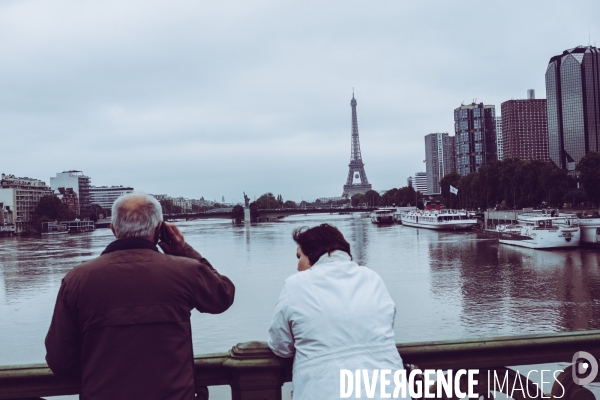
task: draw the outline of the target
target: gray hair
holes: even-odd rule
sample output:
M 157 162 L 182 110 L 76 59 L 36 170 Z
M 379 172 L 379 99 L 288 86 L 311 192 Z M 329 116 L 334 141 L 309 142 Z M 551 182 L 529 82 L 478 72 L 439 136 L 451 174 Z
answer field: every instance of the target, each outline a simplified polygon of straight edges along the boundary
M 115 201 L 112 207 L 112 223 L 117 239 L 136 237 L 145 238 L 150 238 L 154 236 L 156 228 L 163 219 L 162 208 L 157 199 L 150 195 L 142 193 L 130 193 L 121 196 Z

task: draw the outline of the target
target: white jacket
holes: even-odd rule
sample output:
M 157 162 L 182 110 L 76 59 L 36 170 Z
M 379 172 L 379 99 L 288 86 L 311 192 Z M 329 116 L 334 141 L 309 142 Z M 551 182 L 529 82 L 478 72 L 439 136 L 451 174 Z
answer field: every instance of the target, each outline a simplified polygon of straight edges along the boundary
M 352 261 L 347 253 L 336 250 L 329 255 L 325 254 L 309 269 L 295 274 L 286 280 L 272 318 L 268 344 L 275 354 L 281 357 L 295 357 L 293 367 L 293 400 L 340 399 L 340 369 L 354 371 L 358 369 L 391 369 L 392 373 L 404 367 L 395 345 L 393 326 L 395 315 L 395 306 L 381 277 L 375 272 Z M 393 393 L 393 380 L 386 393 Z M 375 398 L 379 398 L 380 389 L 378 384 Z M 366 398 L 364 383 L 361 397 Z

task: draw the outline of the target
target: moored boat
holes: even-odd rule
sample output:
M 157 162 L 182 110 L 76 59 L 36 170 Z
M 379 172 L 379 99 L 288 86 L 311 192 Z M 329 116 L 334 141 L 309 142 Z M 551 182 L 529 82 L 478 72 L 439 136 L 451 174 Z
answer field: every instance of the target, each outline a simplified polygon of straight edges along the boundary
M 600 247 L 600 216 L 596 210 L 592 212 L 585 212 L 577 214 L 578 218 L 578 222 L 581 232 L 581 246 L 587 246 Z
M 68 234 L 69 232 L 68 228 L 66 226 L 62 225 L 57 222 L 43 222 L 42 225 L 42 229 L 41 234 L 44 235 L 51 235 Z
M 395 219 L 396 208 L 380 208 L 382 209 L 377 209 L 371 212 L 370 217 L 372 223 L 379 224 L 392 224 L 396 222 Z
M 406 213 L 401 215 L 401 221 L 403 225 L 413 227 L 437 230 L 467 230 L 477 225 L 477 220 L 470 216 L 466 211 L 456 210 L 438 210 L 434 211 L 415 211 Z
M 560 217 L 551 217 L 533 217 L 525 219 L 521 219 L 517 225 L 500 225 L 497 227 L 499 243 L 537 249 L 566 248 L 579 247 L 581 237 L 580 229 L 576 221 L 568 218 Z
M 65 226 L 69 233 L 80 233 L 93 231 L 95 228 L 93 221 L 81 221 L 77 219 L 73 221 L 65 221 L 61 222 L 61 225 Z

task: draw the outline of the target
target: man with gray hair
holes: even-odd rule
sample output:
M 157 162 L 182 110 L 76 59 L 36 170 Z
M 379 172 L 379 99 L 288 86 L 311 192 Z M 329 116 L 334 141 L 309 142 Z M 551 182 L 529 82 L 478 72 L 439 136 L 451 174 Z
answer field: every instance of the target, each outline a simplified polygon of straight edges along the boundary
M 100 256 L 73 269 L 63 279 L 58 295 L 50 328 L 46 338 L 47 363 L 55 374 L 62 377 L 81 379 L 81 399 L 194 399 L 194 368 L 190 318 L 191 309 L 215 314 L 226 311 L 233 302 L 235 288 L 231 281 L 217 272 L 208 261 L 186 243 L 182 234 L 175 225 L 163 222 L 161 206 L 155 198 L 145 194 L 136 193 L 124 195 L 114 202 L 111 228 L 117 240 L 110 243 Z M 162 248 L 164 255 L 156 248 L 157 243 Z

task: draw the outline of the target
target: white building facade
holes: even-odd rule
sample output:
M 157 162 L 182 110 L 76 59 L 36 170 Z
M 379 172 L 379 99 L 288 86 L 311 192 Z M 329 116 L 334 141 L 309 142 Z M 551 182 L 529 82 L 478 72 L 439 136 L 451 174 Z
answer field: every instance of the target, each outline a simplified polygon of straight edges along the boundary
M 177 197 L 172 199 L 172 204 L 175 206 L 181 207 L 181 211 L 184 213 L 193 211 L 192 210 L 192 200 L 181 197 Z
M 414 175 L 413 184 L 415 191 L 419 192 L 424 195 L 428 194 L 427 189 L 427 173 L 425 172 L 416 172 Z
M 112 206 L 116 199 L 125 194 L 133 193 L 134 191 L 133 187 L 115 186 L 91 186 L 89 190 L 89 198 L 90 204 L 95 204 L 101 207 L 109 213 L 111 212 Z
M 41 180 L 24 177 L 23 178 L 12 175 L 2 174 L 0 182 L 0 202 L 2 205 L 4 217 L 10 215 L 17 227 L 17 231 L 20 231 L 31 226 L 31 224 L 38 218 L 35 214 L 36 209 L 39 202 L 42 197 L 53 194 L 52 190 Z

